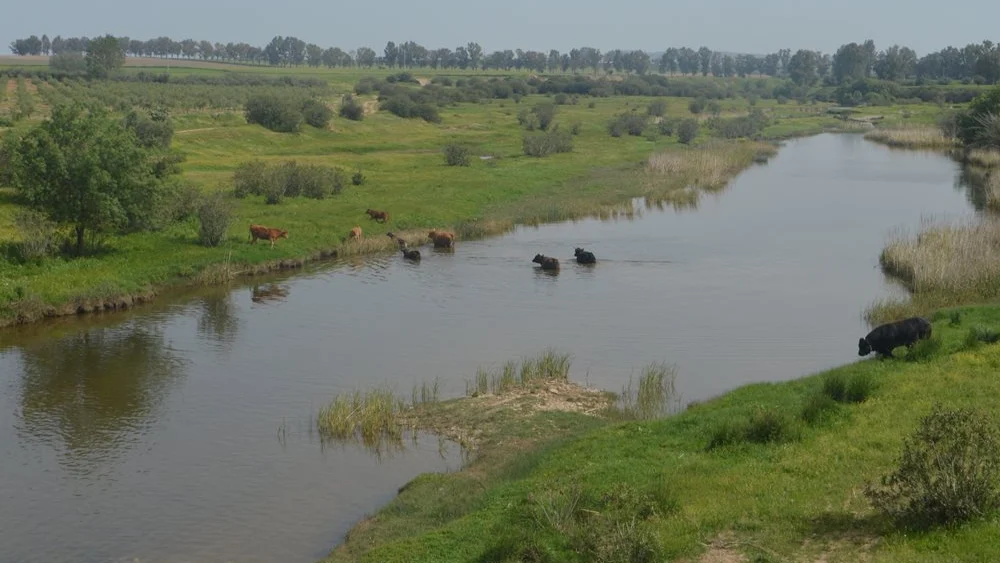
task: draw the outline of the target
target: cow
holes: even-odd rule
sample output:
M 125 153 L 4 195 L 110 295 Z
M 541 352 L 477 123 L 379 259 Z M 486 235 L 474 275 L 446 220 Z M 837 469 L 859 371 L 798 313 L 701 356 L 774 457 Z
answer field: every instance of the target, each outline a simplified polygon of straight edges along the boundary
M 371 220 L 381 223 L 389 222 L 390 216 L 387 211 L 382 211 L 371 209 L 365 209 Z
M 596 257 L 592 252 L 586 251 L 582 248 L 575 248 L 575 252 L 574 252 L 576 259 L 579 264 L 596 264 Z
M 544 256 L 540 254 L 536 254 L 532 262 L 540 264 L 542 270 L 551 271 L 559 270 L 560 267 L 558 259 Z
M 932 332 L 932 327 L 929 321 L 920 317 L 913 317 L 880 325 L 859 340 L 859 356 L 865 356 L 874 351 L 878 355 L 891 358 L 893 349 L 902 346 L 910 347 L 919 340 L 931 338 Z
M 430 230 L 428 236 L 432 241 L 435 248 L 449 248 L 453 247 L 455 236 L 453 233 L 444 231 Z
M 360 226 L 354 226 L 351 230 L 348 236 L 348 240 L 355 240 L 359 241 L 363 238 L 363 234 L 362 230 Z
M 396 240 L 403 255 L 404 259 L 415 261 L 421 261 L 421 256 L 419 250 L 414 250 L 408 249 L 406 241 L 398 237 L 391 232 L 387 232 L 387 236 L 392 239 Z
M 250 224 L 249 229 L 250 236 L 248 242 L 254 245 L 258 239 L 265 240 L 269 240 L 273 249 L 275 241 L 279 238 L 288 238 L 288 232 L 285 230 L 281 230 L 274 228 L 270 228 L 260 225 Z

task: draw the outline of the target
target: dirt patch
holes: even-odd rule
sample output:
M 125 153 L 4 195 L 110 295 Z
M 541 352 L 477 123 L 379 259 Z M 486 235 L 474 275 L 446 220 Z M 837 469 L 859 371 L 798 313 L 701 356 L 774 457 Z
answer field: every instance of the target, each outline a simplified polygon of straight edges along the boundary
M 362 103 L 364 116 L 375 114 L 378 110 L 378 100 L 369 100 Z
M 425 86 L 429 84 L 430 84 L 431 80 L 427 78 L 416 78 L 416 79 L 420 85 L 421 86 Z
M 745 562 L 749 559 L 741 552 L 737 548 L 738 543 L 732 534 L 721 534 L 708 545 L 708 549 L 698 558 L 698 563 L 740 563 Z

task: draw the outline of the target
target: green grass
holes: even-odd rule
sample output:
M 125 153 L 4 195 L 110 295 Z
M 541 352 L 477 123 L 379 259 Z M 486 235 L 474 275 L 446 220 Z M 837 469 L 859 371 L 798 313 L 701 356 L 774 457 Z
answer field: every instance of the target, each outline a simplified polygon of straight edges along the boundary
M 990 561 L 1000 540 L 1000 521 L 995 516 L 980 522 L 916 534 L 897 532 L 875 512 L 862 493 L 866 484 L 894 470 L 904 441 L 937 401 L 949 408 L 976 407 L 1000 419 L 1000 406 L 994 399 L 1000 391 L 1000 346 L 981 343 L 969 349 L 966 343 L 969 327 L 983 331 L 1000 329 L 1000 306 L 961 308 L 961 321 L 954 327 L 947 312 L 935 316 L 934 333 L 941 342 L 933 354 L 919 362 L 869 359 L 789 382 L 748 385 L 660 420 L 617 423 L 584 414 L 543 412 L 518 419 L 510 410 L 490 412 L 501 435 L 460 473 L 419 476 L 381 511 L 360 523 L 325 561 L 417 561 L 468 562 L 534 556 L 536 560 L 571 561 L 600 560 L 595 553 L 608 547 L 585 542 L 582 537 L 616 538 L 618 549 L 654 550 L 659 560 L 695 560 L 707 551 L 718 560 L 795 560 L 916 562 L 929 561 Z M 819 397 L 830 378 L 871 382 L 866 400 L 810 408 L 826 414 L 807 424 L 799 414 Z M 709 450 L 706 446 L 718 427 L 742 427 L 747 439 Z
M 548 98 L 530 95 L 517 104 L 509 100 L 442 108 L 443 123 L 435 125 L 378 112 L 359 122 L 336 118 L 326 131 L 308 127 L 300 134 L 277 134 L 245 123 L 240 114 L 198 111 L 173 115 L 177 131 L 173 146 L 187 157 L 182 166 L 185 180 L 207 191 L 228 190 L 232 172 L 242 162 L 256 157 L 271 162 L 289 159 L 343 167 L 349 174 L 359 169 L 368 177 L 365 186 L 349 186 L 343 194 L 319 202 L 296 197 L 270 207 L 257 197 L 238 201 L 227 239 L 217 249 L 198 246 L 196 220 L 172 225 L 163 231 L 110 238 L 103 254 L 77 259 L 51 258 L 39 264 L 0 263 L 0 324 L 17 318 L 30 320 L 41 310 L 53 314 L 105 308 L 109 299 L 154 293 L 167 286 L 220 279 L 219 270 L 237 274 L 280 264 L 291 265 L 335 251 L 345 254 L 393 249 L 384 232 L 411 233 L 432 228 L 453 227 L 462 238 L 500 233 L 515 223 L 537 223 L 616 211 L 628 212 L 628 199 L 649 192 L 650 182 L 639 181 L 647 155 L 661 150 L 684 151 L 673 138 L 609 138 L 605 124 L 614 115 L 631 107 L 645 108 L 651 99 L 619 97 L 581 100 L 580 104 L 558 106 L 556 124 L 582 124 L 572 152 L 539 159 L 521 155 L 522 130 L 517 123 L 517 112 Z M 289 230 L 289 239 L 279 240 L 275 247 L 246 244 L 246 228 L 252 222 Z M 17 242 L 9 220 L 18 206 L 12 191 L 0 189 L 0 244 Z M 460 143 L 473 149 L 471 167 L 446 167 L 441 150 L 448 143 Z M 370 222 L 363 213 L 367 207 L 390 210 L 393 220 L 388 226 Z M 341 241 L 355 224 L 362 227 L 370 244 L 344 246 Z M 686 115 L 688 99 L 666 99 L 668 115 Z M 750 163 L 742 156 L 713 183 L 725 180 Z M 729 100 L 725 112 L 746 111 L 745 100 Z M 487 162 L 474 157 L 484 153 L 495 157 Z

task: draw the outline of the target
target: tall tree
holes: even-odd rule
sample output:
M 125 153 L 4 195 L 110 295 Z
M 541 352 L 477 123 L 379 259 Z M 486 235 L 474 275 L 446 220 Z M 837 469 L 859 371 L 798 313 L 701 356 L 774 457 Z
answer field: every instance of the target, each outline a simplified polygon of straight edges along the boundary
M 481 67 L 483 60 L 483 49 L 477 42 L 469 42 L 466 47 L 469 59 L 470 68 L 477 69 Z
M 911 76 L 915 71 L 917 60 L 916 54 L 911 48 L 894 45 L 878 54 L 874 67 L 875 74 L 881 79 L 888 80 L 899 80 Z
M 44 33 L 41 39 L 41 50 L 43 54 L 48 55 L 50 54 L 51 47 L 51 43 L 49 37 Z
M 306 45 L 306 56 L 308 65 L 312 67 L 317 67 L 321 65 L 323 61 L 323 49 L 314 44 L 311 43 Z
M 707 76 L 711 70 L 712 52 L 709 48 L 703 46 L 698 49 L 698 55 L 700 63 L 700 68 L 703 76 Z
M 155 160 L 140 144 L 134 133 L 120 122 L 111 119 L 101 110 L 85 111 L 79 104 L 71 106 L 55 106 L 50 117 L 18 140 L 13 141 L 9 149 L 11 174 L 14 186 L 30 206 L 45 213 L 54 221 L 72 226 L 75 231 L 77 252 L 83 252 L 85 243 L 85 234 L 90 231 L 106 232 L 145 222 L 152 214 L 164 181 L 154 173 Z M 106 43 L 106 39 L 98 39 L 99 44 Z
M 399 54 L 399 49 L 393 41 L 388 41 L 383 51 L 383 61 L 387 66 L 392 67 L 396 64 Z
M 796 85 L 803 86 L 812 86 L 818 80 L 818 66 L 819 54 L 813 51 L 805 50 L 798 50 L 791 58 L 789 62 L 788 71 L 789 76 Z
M 836 82 L 841 83 L 851 80 L 863 78 L 867 76 L 867 53 L 864 47 L 853 42 L 845 45 L 842 45 L 834 55 L 832 65 L 833 76 Z
M 111 72 L 123 66 L 125 57 L 124 52 L 117 38 L 110 34 L 88 41 L 86 60 L 88 72 L 92 77 L 106 77 Z
M 361 47 L 357 49 L 355 58 L 359 66 L 372 67 L 376 64 L 377 55 L 375 51 L 368 47 Z

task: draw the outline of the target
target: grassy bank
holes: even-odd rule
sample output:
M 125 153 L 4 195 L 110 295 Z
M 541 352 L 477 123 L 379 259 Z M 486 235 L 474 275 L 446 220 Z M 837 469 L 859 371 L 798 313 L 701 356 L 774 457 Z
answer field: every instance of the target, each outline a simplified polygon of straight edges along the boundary
M 994 367 L 1000 362 L 1000 346 L 983 344 L 979 335 L 995 334 L 1000 325 L 1000 307 L 977 307 L 944 312 L 934 317 L 934 341 L 904 358 L 863 361 L 787 383 L 749 385 L 659 420 L 618 422 L 593 408 L 574 412 L 526 408 L 514 398 L 504 407 L 494 394 L 443 403 L 461 419 L 493 429 L 495 439 L 459 473 L 422 475 L 404 487 L 389 505 L 357 525 L 326 561 L 742 561 L 940 561 L 943 554 L 955 561 L 990 560 L 1000 542 L 1000 522 L 993 515 L 966 525 L 902 533 L 875 511 L 863 492 L 868 484 L 895 469 L 904 441 L 937 401 L 950 408 L 975 407 L 1000 419 L 1000 410 L 993 398 L 1000 390 Z M 526 394 L 527 399 L 542 405 L 547 399 Z
M 606 124 L 614 116 L 633 109 L 644 112 L 651 99 L 638 97 L 582 98 L 577 104 L 558 105 L 555 122 L 566 130 L 577 124 L 573 152 L 537 158 L 522 155 L 523 128 L 518 124 L 518 112 L 552 98 L 529 95 L 521 100 L 487 100 L 479 104 L 464 103 L 444 108 L 440 125 L 400 118 L 379 110 L 359 122 L 337 118 L 324 130 L 308 127 L 299 134 L 279 134 L 246 123 L 238 112 L 193 110 L 171 114 L 176 130 L 173 144 L 186 158 L 182 165 L 185 180 L 202 192 L 229 191 L 232 173 L 240 163 L 253 158 L 274 162 L 293 159 L 298 162 L 339 166 L 349 174 L 361 170 L 367 181 L 321 201 L 292 197 L 277 205 L 266 205 L 260 196 L 235 201 L 235 218 L 221 247 L 207 248 L 198 245 L 198 220 L 190 218 L 157 231 L 108 238 L 99 252 L 80 258 L 51 257 L 38 262 L 0 261 L 0 324 L 33 321 L 43 317 L 125 307 L 151 298 L 166 287 L 222 281 L 238 275 L 299 266 L 307 260 L 395 249 L 385 232 L 405 233 L 416 246 L 429 228 L 454 228 L 460 241 L 504 232 L 517 224 L 530 224 L 591 215 L 630 213 L 629 198 L 639 196 L 680 205 L 696 204 L 698 189 L 716 189 L 771 148 L 752 143 L 712 141 L 705 127 L 693 144 L 706 146 L 698 151 L 678 143 L 676 137 L 656 135 L 609 137 Z M 837 128 L 840 122 L 813 107 L 762 100 L 755 102 L 772 120 L 764 136 L 778 137 Z M 11 248 L 21 240 L 11 221 L 20 206 L 13 190 L 0 187 L 0 246 Z M 246 244 L 248 223 L 257 223 L 288 230 L 290 236 L 274 246 Z M 441 150 L 450 142 L 468 146 L 473 156 L 470 166 L 446 167 Z M 666 98 L 667 116 L 690 116 L 688 98 Z M 678 159 L 692 158 L 692 165 L 669 164 L 670 173 L 647 157 L 663 151 Z M 738 98 L 722 103 L 722 116 L 744 114 L 749 102 Z M 364 212 L 368 207 L 391 211 L 392 221 L 385 225 L 370 222 Z M 363 243 L 341 242 L 355 224 L 365 229 Z M 328 78 L 334 89 L 348 87 L 340 74 L 330 70 Z M 39 92 L 76 87 L 41 85 Z M 338 93 L 327 101 L 334 106 L 340 98 Z

